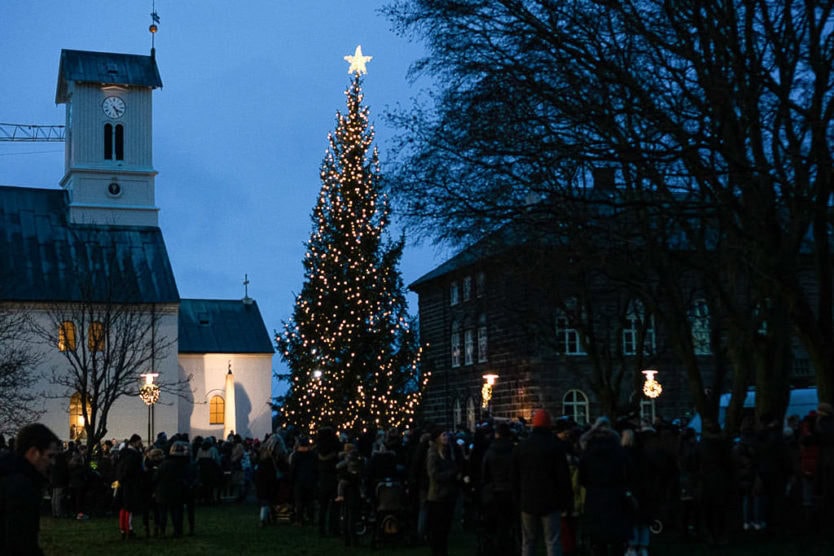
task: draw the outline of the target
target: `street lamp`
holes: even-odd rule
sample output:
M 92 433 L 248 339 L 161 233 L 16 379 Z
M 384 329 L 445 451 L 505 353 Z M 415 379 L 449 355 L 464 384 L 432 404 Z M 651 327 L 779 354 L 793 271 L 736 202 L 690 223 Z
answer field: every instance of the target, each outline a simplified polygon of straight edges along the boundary
M 158 377 L 159 373 L 150 372 L 139 375 L 146 380 L 140 387 L 139 392 L 139 396 L 148 408 L 148 443 L 150 446 L 153 442 L 154 422 L 154 405 L 158 401 L 160 393 L 158 385 L 154 383 L 154 378 Z
M 490 403 L 493 396 L 493 388 L 498 378 L 498 375 L 493 373 L 489 373 L 484 375 L 483 374 L 484 383 L 482 387 L 482 409 L 486 409 L 488 414 L 491 414 L 490 407 Z
M 659 372 L 656 370 L 643 370 L 642 373 L 645 377 L 645 381 L 643 385 L 643 392 L 648 398 L 655 399 L 659 397 L 662 392 L 662 388 L 659 382 L 654 379 L 655 375 Z

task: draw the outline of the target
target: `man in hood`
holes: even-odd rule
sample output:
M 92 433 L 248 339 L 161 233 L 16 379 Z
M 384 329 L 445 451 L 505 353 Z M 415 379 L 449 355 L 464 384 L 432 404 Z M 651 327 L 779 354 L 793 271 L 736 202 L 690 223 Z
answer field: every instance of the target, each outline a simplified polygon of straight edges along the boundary
M 40 505 L 43 489 L 56 456 L 60 450 L 60 441 L 54 433 L 44 425 L 37 423 L 24 426 L 16 436 L 14 453 L 6 453 L 0 459 L 0 553 L 7 556 L 42 555 L 38 540 L 40 517 Z

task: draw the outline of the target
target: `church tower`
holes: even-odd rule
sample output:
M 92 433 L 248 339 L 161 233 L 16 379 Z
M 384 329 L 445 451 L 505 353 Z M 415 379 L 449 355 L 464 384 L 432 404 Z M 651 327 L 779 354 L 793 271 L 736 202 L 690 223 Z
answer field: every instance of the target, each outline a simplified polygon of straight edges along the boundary
M 55 103 L 66 104 L 65 171 L 60 184 L 68 193 L 70 224 L 86 224 L 158 227 L 158 209 L 155 205 L 154 181 L 156 174 L 152 161 L 152 90 L 163 86 L 154 56 L 121 54 L 68 50 L 62 50 Z

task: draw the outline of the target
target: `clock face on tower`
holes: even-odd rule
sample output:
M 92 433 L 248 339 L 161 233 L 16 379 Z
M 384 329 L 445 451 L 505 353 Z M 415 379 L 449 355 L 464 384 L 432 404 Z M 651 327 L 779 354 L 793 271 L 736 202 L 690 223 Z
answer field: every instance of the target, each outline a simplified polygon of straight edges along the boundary
M 126 107 L 124 100 L 116 96 L 107 96 L 102 103 L 102 110 L 107 117 L 114 119 L 119 119 L 124 115 Z

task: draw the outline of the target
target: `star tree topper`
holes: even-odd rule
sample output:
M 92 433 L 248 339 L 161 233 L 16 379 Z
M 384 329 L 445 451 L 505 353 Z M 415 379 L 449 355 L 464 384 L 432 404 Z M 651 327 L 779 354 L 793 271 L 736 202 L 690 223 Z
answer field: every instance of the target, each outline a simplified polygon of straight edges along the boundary
M 366 63 L 372 60 L 373 56 L 365 56 L 362 54 L 361 45 L 358 45 L 353 55 L 348 55 L 344 56 L 344 60 L 350 63 L 348 73 L 367 74 Z

